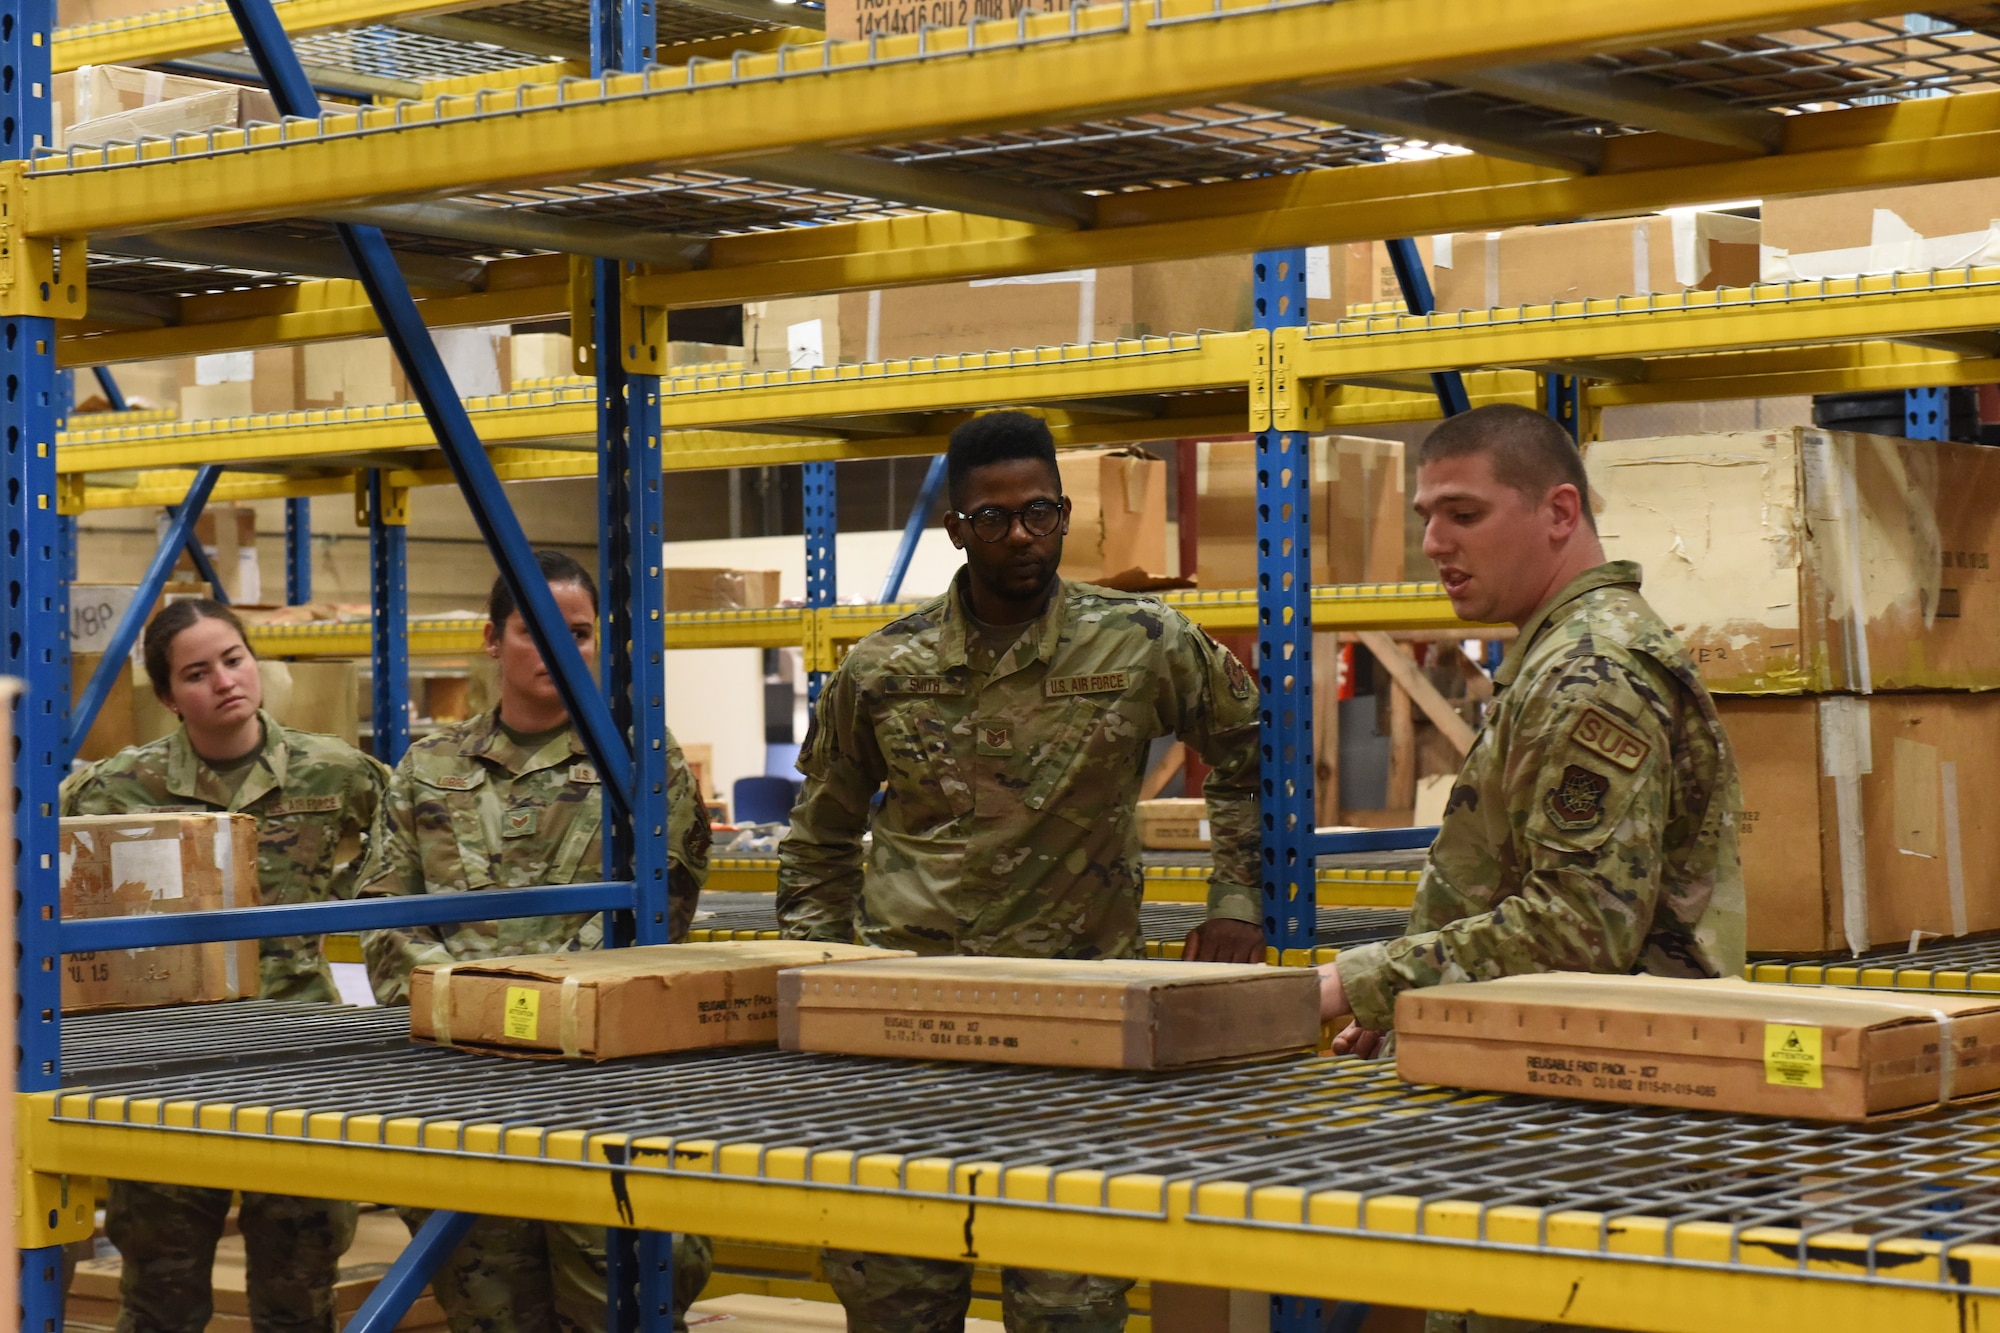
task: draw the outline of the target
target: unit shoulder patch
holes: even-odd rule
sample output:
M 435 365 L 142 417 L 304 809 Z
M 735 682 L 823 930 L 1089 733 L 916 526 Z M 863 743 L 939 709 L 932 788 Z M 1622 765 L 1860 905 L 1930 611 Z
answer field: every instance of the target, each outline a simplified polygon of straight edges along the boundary
M 1073 676 L 1048 678 L 1044 684 L 1045 697 L 1057 697 L 1102 692 L 1123 691 L 1128 688 L 1130 672 L 1122 671 Z
M 1652 745 L 1630 728 L 1615 721 L 1596 708 L 1586 708 L 1569 731 L 1569 738 L 1590 752 L 1629 772 L 1638 770 L 1650 754 Z
M 1604 816 L 1604 799 L 1610 788 L 1609 778 L 1573 763 L 1565 768 L 1558 782 L 1545 796 L 1545 808 L 1553 824 L 1561 830 L 1574 832 L 1595 828 Z

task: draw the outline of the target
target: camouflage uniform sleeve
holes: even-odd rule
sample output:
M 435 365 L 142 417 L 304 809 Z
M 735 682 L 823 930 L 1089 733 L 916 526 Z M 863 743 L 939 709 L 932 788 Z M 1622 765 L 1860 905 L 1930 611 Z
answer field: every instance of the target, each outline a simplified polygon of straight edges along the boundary
M 862 835 L 869 825 L 871 801 L 887 770 L 860 707 L 854 656 L 850 655 L 821 692 L 797 765 L 805 779 L 788 834 L 781 844 L 777 908 L 781 932 L 785 938 L 841 942 L 854 941 L 854 909 L 864 881 Z
M 426 892 L 417 835 L 414 786 L 407 756 L 389 778 L 370 831 L 366 857 L 356 877 L 356 897 L 412 895 Z M 414 926 L 362 932 L 362 947 L 375 997 L 379 1004 L 408 1004 L 408 976 L 418 966 L 449 963 L 452 958 L 434 927 Z
M 1613 659 L 1590 655 L 1573 659 L 1535 683 L 1504 738 L 1501 791 L 1456 788 L 1451 799 L 1505 799 L 1520 884 L 1490 911 L 1462 918 L 1442 928 L 1343 952 L 1335 962 L 1357 1023 L 1379 1032 L 1392 1026 L 1396 996 L 1404 990 L 1444 983 L 1550 971 L 1629 973 L 1638 962 L 1659 902 L 1672 779 L 1668 706 L 1647 679 Z M 1465 886 L 1493 893 L 1509 886 Z
M 357 877 L 367 861 L 374 823 L 391 776 L 390 770 L 373 757 L 355 752 L 356 761 L 349 774 L 342 824 L 342 851 L 350 834 L 355 837 L 355 853 L 336 864 L 328 881 L 326 897 L 330 899 L 353 899 L 356 895 Z
M 1204 786 L 1210 822 L 1213 867 L 1208 892 L 1207 918 L 1262 923 L 1260 858 L 1261 836 L 1258 797 L 1258 704 L 1256 687 L 1246 669 L 1230 651 L 1184 619 L 1179 643 L 1169 655 L 1179 714 L 1170 720 L 1174 732 L 1212 768 Z
M 709 874 L 709 854 L 712 832 L 704 801 L 678 743 L 669 735 L 668 754 L 669 934 L 671 943 L 685 940 L 698 906 L 699 896 Z

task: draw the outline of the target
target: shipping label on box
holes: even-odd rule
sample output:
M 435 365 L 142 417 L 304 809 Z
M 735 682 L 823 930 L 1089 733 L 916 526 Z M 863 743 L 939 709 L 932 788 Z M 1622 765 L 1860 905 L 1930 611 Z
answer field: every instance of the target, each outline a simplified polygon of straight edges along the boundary
M 76 919 L 212 910 L 258 904 L 257 821 L 243 814 L 172 814 L 71 817 L 60 820 L 61 914 Z M 67 1012 L 223 1001 L 255 996 L 259 988 L 258 943 L 254 940 L 65 955 L 62 1004 Z
M 1396 1004 L 1397 1070 L 1406 1081 L 1490 1091 L 1839 1121 L 1862 1121 L 1931 1109 L 1941 1103 L 1984 1099 L 2000 1091 L 2000 999 L 1823 990 L 1719 980 L 1557 973 L 1406 990 Z
M 593 1059 L 776 1042 L 779 969 L 907 955 L 859 946 L 798 941 L 746 941 L 655 946 L 491 959 L 416 969 L 410 980 L 411 1034 L 416 1039 L 517 1057 Z
M 1221 964 L 1116 960 L 1083 961 L 960 957 L 939 957 L 826 966 L 780 974 L 780 1043 L 787 1049 L 849 1054 L 1105 1068 L 1163 1069 L 1311 1049 L 1319 1039 L 1318 980 L 1312 970 Z
M 1138 801 L 1136 823 L 1141 848 L 1155 850 L 1207 850 L 1210 845 L 1210 824 L 1206 799 L 1202 798 L 1155 798 Z

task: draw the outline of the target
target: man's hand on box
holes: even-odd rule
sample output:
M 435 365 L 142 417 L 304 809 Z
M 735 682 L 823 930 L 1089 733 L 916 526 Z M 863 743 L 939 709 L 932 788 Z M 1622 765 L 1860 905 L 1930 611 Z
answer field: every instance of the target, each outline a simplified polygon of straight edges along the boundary
M 1191 962 L 1262 963 L 1267 953 L 1263 929 L 1256 924 L 1218 918 L 1203 923 L 1189 932 L 1184 941 L 1183 960 Z

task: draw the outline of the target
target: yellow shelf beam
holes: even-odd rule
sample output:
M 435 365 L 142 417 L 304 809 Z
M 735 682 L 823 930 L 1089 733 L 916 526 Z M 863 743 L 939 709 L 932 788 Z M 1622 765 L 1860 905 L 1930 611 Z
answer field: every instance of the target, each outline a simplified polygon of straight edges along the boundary
M 1338 5 L 1144 0 L 1071 12 L 864 43 L 823 43 L 591 83 L 529 87 L 499 106 L 470 97 L 336 115 L 288 133 L 218 134 L 216 152 L 162 143 L 77 153 L 75 170 L 49 159 L 32 174 L 20 214 L 25 232 L 44 237 L 278 218 L 375 202 L 746 162 L 777 151 L 842 149 L 1220 102 L 1254 102 L 1258 90 L 1373 84 L 1478 67 L 1776 30 L 1872 12 L 1880 6 L 1783 0 L 1692 0 L 1670 7 L 1610 6 L 1591 0 L 1520 0 L 1505 6 L 1468 6 L 1461 0 L 1352 0 Z M 1652 176 L 1657 206 L 1720 190 L 1728 198 L 1815 190 L 1990 173 L 1992 153 L 1965 149 L 1993 127 L 1967 124 L 1963 103 L 2000 101 L 1993 93 L 1787 118 L 1784 153 L 1734 165 L 1720 149 L 1681 141 L 1626 150 L 1613 143 L 1607 174 L 1582 179 L 1480 159 L 1459 159 L 1485 189 L 1545 196 L 1541 216 L 1591 216 L 1631 193 L 1611 179 L 1628 170 Z M 1131 249 L 1120 233 L 1187 217 L 1189 189 L 1109 196 L 1096 207 L 1098 264 L 1166 257 Z M 1413 182 L 1392 189 L 1400 206 L 1362 237 L 1462 229 L 1444 198 L 1412 217 Z M 1209 232 L 1200 253 L 1299 243 L 1257 224 L 1245 229 L 1237 228 Z M 1297 176 L 1258 182 L 1260 210 L 1297 192 Z M 1924 151 L 1898 155 L 1883 145 L 1922 126 Z M 817 274 L 803 272 L 787 291 L 835 289 Z M 1379 166 L 1318 173 L 1360 185 Z M 1315 244 L 1347 238 L 1344 228 L 1299 233 Z M 905 273 L 902 282 L 936 280 L 933 274 Z
M 215 1101 L 124 1104 L 122 1099 L 43 1093 L 19 1097 L 20 1164 L 36 1180 L 82 1175 L 225 1188 L 253 1182 L 265 1190 L 504 1214 L 533 1198 L 538 1217 L 577 1224 L 694 1231 L 804 1247 L 849 1246 L 942 1259 L 967 1258 L 969 1238 L 981 1263 L 1064 1269 L 1226 1287 L 1278 1273 L 1294 1293 L 1378 1304 L 1428 1305 L 1538 1321 L 1560 1320 L 1659 1333 L 1710 1333 L 1782 1324 L 1833 1333 L 1959 1333 L 2000 1319 L 2000 1247 L 1955 1246 L 1949 1288 L 1906 1278 L 1935 1272 L 1939 1245 L 1929 1240 L 1815 1233 L 1808 1248 L 1797 1229 L 1692 1221 L 1670 1229 L 1644 1215 L 1479 1206 L 1473 1202 L 1373 1196 L 1363 1212 L 1355 1193 L 1143 1176 L 833 1152 L 769 1145 L 655 1140 L 637 1146 L 673 1152 L 674 1171 L 617 1170 L 636 1146 L 623 1136 L 531 1127 L 333 1114 L 313 1117 Z M 213 1133 L 149 1127 L 154 1120 Z

